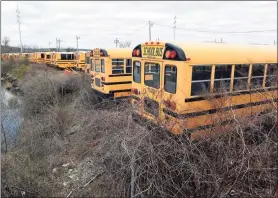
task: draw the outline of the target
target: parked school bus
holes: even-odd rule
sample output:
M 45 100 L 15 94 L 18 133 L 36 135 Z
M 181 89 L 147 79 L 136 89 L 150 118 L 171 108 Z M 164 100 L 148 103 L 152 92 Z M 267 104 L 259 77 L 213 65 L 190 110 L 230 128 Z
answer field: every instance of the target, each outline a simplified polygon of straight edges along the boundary
M 93 52 L 94 51 L 89 51 L 91 52 L 86 52 L 85 55 L 85 67 L 83 69 L 84 72 L 90 74 L 91 60 Z
M 48 66 L 49 65 L 51 64 L 52 56 L 52 52 L 45 52 L 44 55 L 44 64 L 45 62 Z
M 40 63 L 40 64 L 45 62 L 45 52 L 36 52 L 35 55 L 35 61 L 36 63 Z
M 130 96 L 131 87 L 132 79 L 132 70 L 131 57 L 132 49 L 103 49 L 95 48 L 91 54 L 92 58 L 91 57 L 90 71 L 92 82 L 91 81 L 92 88 L 97 94 L 103 98 L 115 98 L 113 99 L 120 98 Z
M 76 68 L 80 70 L 84 71 L 85 65 L 85 58 L 86 52 L 84 51 L 78 51 L 80 52 L 75 52 L 74 57 L 74 63 Z
M 144 120 L 163 127 L 174 134 L 182 134 L 193 140 L 220 131 L 230 126 L 234 116 L 240 116 L 245 117 L 262 112 L 268 109 L 277 108 L 277 51 L 276 47 L 264 46 L 260 46 L 199 43 L 191 44 L 178 44 L 159 42 L 146 42 L 135 47 L 132 53 L 133 59 L 133 76 L 131 101 L 135 109 L 132 118 L 136 121 Z
M 50 65 L 58 67 L 63 69 L 68 68 L 74 68 L 74 52 L 54 52 L 51 54 L 51 58 Z

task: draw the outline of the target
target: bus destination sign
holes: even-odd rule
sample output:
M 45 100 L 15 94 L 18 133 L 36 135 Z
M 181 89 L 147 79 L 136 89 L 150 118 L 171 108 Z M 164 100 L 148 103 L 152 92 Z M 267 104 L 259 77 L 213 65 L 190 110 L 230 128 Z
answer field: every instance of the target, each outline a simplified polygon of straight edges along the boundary
M 164 46 L 142 46 L 142 57 L 147 58 L 157 58 L 162 59 L 163 57 L 164 50 Z

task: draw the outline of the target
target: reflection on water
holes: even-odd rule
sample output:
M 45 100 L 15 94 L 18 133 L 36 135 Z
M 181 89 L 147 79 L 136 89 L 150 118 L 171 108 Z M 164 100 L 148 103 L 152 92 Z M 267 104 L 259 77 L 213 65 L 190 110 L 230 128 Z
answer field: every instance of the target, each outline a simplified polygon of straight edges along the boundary
M 1 123 L 3 128 L 0 129 L 5 131 L 8 144 L 9 145 L 13 144 L 16 140 L 17 135 L 19 130 L 20 124 L 22 123 L 23 119 L 20 113 L 20 109 L 19 109 L 21 101 L 18 99 L 19 106 L 18 104 L 15 108 L 11 108 L 9 105 L 9 100 L 15 97 L 17 98 L 18 97 L 14 95 L 8 91 L 3 87 L 1 87 Z M 2 140 L 3 142 L 3 138 L 1 138 Z

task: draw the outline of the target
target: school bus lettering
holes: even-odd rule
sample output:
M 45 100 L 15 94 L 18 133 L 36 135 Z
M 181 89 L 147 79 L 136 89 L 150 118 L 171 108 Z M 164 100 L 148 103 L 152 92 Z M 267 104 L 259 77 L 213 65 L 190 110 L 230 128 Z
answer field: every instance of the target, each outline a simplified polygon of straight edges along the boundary
M 142 49 L 142 57 L 155 58 L 162 58 L 163 56 L 164 47 L 160 46 L 143 46 Z

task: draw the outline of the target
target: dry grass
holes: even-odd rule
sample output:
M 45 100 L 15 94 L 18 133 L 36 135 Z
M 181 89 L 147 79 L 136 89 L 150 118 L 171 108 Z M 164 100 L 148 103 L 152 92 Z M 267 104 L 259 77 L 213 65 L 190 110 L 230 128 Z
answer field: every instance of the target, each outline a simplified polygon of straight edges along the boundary
M 24 115 L 24 122 L 21 128 L 16 148 L 2 156 L 2 196 L 11 196 L 20 195 L 22 190 L 29 196 L 88 196 L 102 197 L 106 196 L 127 197 L 259 197 L 277 197 L 277 166 L 278 162 L 277 143 L 277 109 L 258 119 L 250 118 L 245 120 L 238 118 L 239 122 L 234 125 L 234 130 L 217 137 L 205 139 L 194 143 L 188 143 L 181 137 L 173 136 L 158 127 L 149 130 L 133 122 L 131 118 L 131 108 L 129 104 L 119 104 L 107 109 L 98 109 L 89 85 L 90 78 L 86 76 L 62 76 L 56 71 L 40 66 L 35 66 L 23 76 L 20 86 L 24 93 L 23 109 Z M 66 163 L 70 164 L 66 168 L 61 165 Z M 95 178 L 91 183 L 87 184 L 92 178 Z

